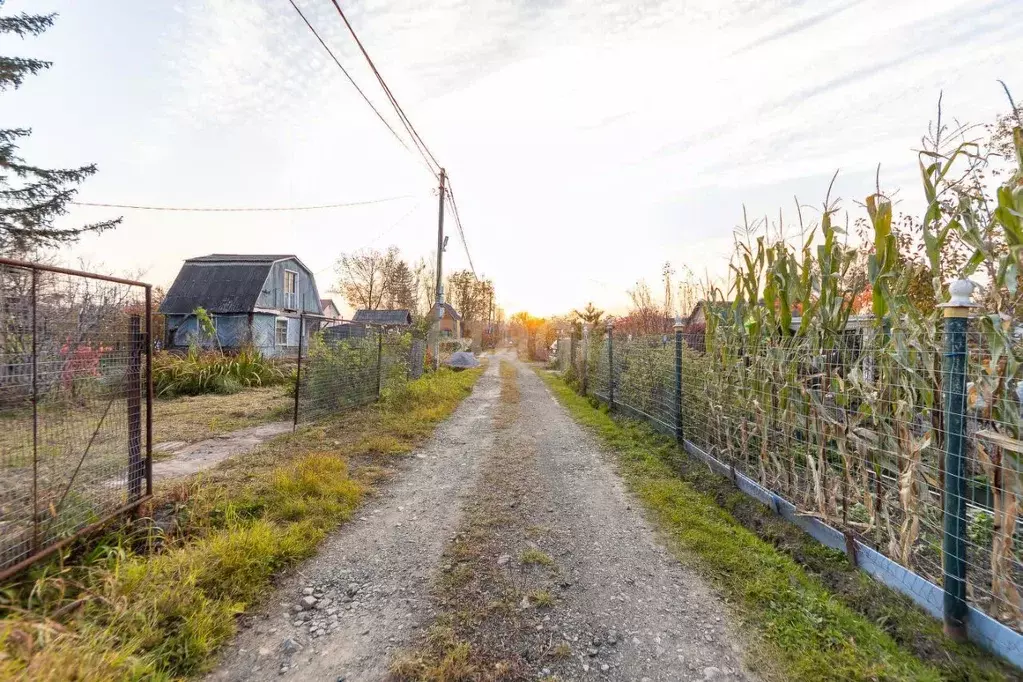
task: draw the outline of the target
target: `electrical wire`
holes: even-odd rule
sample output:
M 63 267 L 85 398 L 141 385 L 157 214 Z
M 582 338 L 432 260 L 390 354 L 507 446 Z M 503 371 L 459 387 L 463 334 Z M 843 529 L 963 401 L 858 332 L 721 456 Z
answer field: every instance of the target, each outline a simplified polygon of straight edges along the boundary
M 412 195 L 405 195 L 401 196 L 355 202 L 332 204 L 284 207 L 183 207 L 161 206 L 133 205 L 110 203 L 86 202 L 73 201 L 68 203 L 78 206 L 112 208 L 153 211 L 190 212 L 270 212 L 303 211 L 351 207 L 376 204 L 405 199 L 414 197 Z
M 388 235 L 402 223 L 419 208 L 423 205 L 423 200 L 417 202 L 405 213 L 393 223 L 375 236 L 372 240 L 352 251 L 358 251 L 372 246 L 378 241 Z M 334 263 L 314 273 L 314 277 L 325 271 L 334 267 Z
M 374 112 L 380 120 L 385 125 L 402 147 L 411 153 L 411 151 L 405 142 L 383 116 L 355 81 L 309 21 L 294 0 L 288 0 L 308 28 L 341 71 L 367 104 Z
M 343 11 L 338 0 L 331 0 L 336 9 L 366 60 L 399 117 L 430 170 L 436 177 L 441 166 L 420 136 L 399 104 L 366 50 Z
M 475 270 L 465 235 L 457 205 L 449 177 L 447 197 L 451 206 L 455 220 L 456 226 L 472 272 L 476 280 L 479 281 L 479 278 Z

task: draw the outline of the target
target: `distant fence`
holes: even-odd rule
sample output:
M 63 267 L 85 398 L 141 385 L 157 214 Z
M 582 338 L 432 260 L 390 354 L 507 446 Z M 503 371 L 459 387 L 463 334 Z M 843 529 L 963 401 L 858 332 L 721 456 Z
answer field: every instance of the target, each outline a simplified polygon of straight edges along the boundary
M 862 569 L 910 596 L 933 615 L 944 618 L 950 635 L 967 636 L 1019 664 L 1023 663 L 1023 599 L 1023 536 L 1017 513 L 1023 498 L 1023 442 L 1012 437 L 1023 423 L 1023 385 L 1012 378 L 1016 360 L 979 321 L 948 318 L 943 335 L 924 341 L 898 337 L 899 331 L 869 327 L 849 333 L 831 349 L 819 349 L 797 337 L 779 337 L 775 342 L 743 345 L 742 336 L 723 329 L 691 335 L 682 333 L 636 338 L 602 328 L 588 332 L 576 365 L 583 391 L 679 440 L 687 451 L 833 548 L 846 552 Z
M 151 495 L 152 392 L 151 385 L 151 290 L 148 284 L 0 258 L 0 578 L 7 577 L 113 517 L 130 510 Z
M 298 378 L 293 418 L 294 424 L 310 421 L 354 407 L 367 404 L 379 399 L 386 390 L 398 388 L 406 382 L 421 377 L 424 368 L 426 343 L 399 329 L 340 320 L 303 318 L 297 370 Z

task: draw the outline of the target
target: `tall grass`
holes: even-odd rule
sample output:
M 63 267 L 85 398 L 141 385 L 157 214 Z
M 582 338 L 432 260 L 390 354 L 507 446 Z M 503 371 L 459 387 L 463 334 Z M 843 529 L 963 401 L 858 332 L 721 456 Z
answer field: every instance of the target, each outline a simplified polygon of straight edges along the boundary
M 154 391 L 158 397 L 168 398 L 181 395 L 224 394 L 236 393 L 244 388 L 273 386 L 285 383 L 290 380 L 290 374 L 279 365 L 252 348 L 244 348 L 234 355 L 213 351 L 203 351 L 193 347 L 184 356 L 166 352 L 155 354 L 153 362 L 153 373 Z

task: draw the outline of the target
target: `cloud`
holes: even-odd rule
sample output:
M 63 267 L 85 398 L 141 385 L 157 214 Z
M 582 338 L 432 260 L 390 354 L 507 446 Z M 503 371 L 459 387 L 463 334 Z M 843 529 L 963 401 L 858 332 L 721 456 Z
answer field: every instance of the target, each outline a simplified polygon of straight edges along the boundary
M 863 197 L 880 161 L 885 179 L 911 183 L 916 171 L 914 150 L 943 89 L 947 112 L 966 120 L 987 121 L 1004 105 L 995 77 L 1011 77 L 1023 54 L 1016 28 L 1023 20 L 1023 4 L 1015 0 L 796 1 L 790 0 L 547 0 L 519 3 L 502 0 L 365 0 L 347 4 L 350 19 L 408 114 L 453 178 L 474 259 L 513 306 L 561 309 L 584 303 L 591 278 L 621 290 L 671 256 L 701 272 L 726 248 L 744 200 L 763 212 L 790 205 L 793 193 L 815 204 L 835 169 L 843 169 L 841 191 Z M 323 203 L 428 191 L 434 184 L 418 159 L 398 147 L 284 0 L 178 0 L 179 12 L 149 39 L 161 65 L 158 99 L 127 113 L 149 137 L 132 163 L 104 163 L 103 182 L 122 199 L 143 194 L 154 203 Z M 317 270 L 364 237 L 385 231 L 404 211 L 380 211 L 252 220 L 223 217 L 199 224 L 131 217 L 133 227 L 102 238 L 124 263 L 133 257 L 131 246 L 149 239 L 172 273 L 187 245 L 296 250 Z M 385 115 L 394 115 L 329 1 L 295 0 Z M 429 202 L 387 236 L 412 256 L 428 255 L 435 242 L 435 209 Z M 451 267 L 467 265 L 458 248 L 448 250 Z M 95 10 L 116 16 L 116 1 Z M 93 49 L 118 49 L 97 39 Z

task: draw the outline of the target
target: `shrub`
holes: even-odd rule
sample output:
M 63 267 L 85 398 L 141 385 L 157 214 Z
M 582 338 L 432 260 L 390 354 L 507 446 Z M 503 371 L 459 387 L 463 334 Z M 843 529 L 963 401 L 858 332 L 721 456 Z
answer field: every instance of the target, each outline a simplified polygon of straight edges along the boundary
M 262 387 L 283 384 L 289 380 L 289 374 L 278 365 L 251 348 L 243 349 L 236 355 L 228 355 L 218 352 L 205 352 L 192 347 L 185 356 L 166 353 L 159 353 L 154 356 L 153 367 L 154 392 L 160 397 L 173 397 L 178 395 L 221 394 L 231 394 L 247 387 Z

